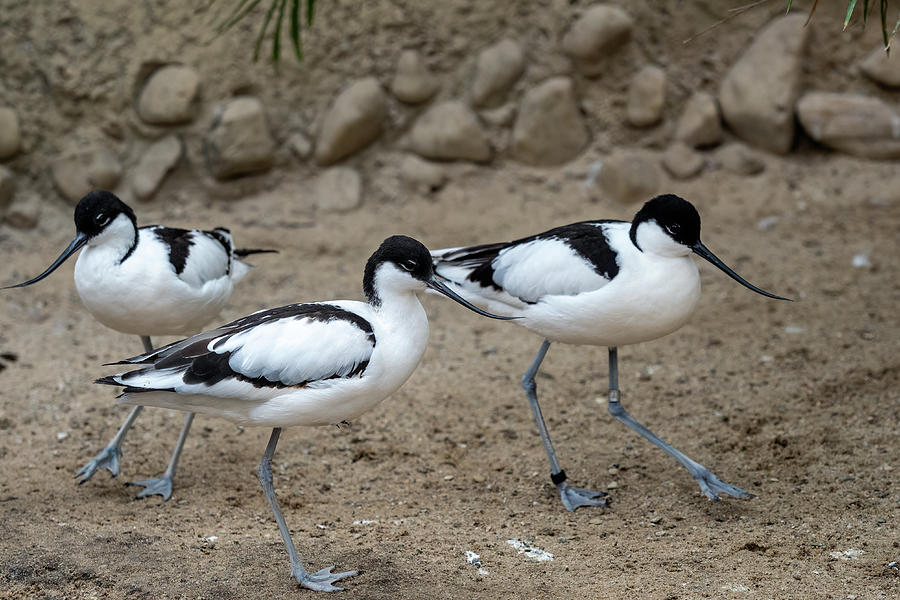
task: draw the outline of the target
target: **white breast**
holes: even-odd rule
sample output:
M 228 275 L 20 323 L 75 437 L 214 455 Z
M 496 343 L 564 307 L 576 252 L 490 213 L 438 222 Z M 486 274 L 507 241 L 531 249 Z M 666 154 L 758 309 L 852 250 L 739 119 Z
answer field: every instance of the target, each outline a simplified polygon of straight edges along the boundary
M 101 245 L 84 247 L 76 262 L 74 276 L 77 291 L 87 310 L 101 323 L 123 333 L 154 336 L 163 335 L 181 335 L 196 332 L 215 317 L 226 304 L 234 285 L 226 272 L 203 281 L 194 277 L 190 283 L 177 276 L 169 260 L 167 248 L 150 231 L 139 230 L 139 242 L 133 253 L 123 262 L 119 263 L 121 255 L 118 249 Z
M 639 251 L 627 238 L 628 232 L 623 230 L 612 234 L 611 242 L 618 251 L 619 272 L 608 285 L 594 291 L 573 295 L 544 296 L 540 301 L 521 310 L 522 319 L 514 321 L 552 341 L 607 346 L 620 346 L 652 340 L 669 334 L 685 324 L 694 310 L 700 297 L 700 280 L 696 265 L 690 256 L 667 257 Z

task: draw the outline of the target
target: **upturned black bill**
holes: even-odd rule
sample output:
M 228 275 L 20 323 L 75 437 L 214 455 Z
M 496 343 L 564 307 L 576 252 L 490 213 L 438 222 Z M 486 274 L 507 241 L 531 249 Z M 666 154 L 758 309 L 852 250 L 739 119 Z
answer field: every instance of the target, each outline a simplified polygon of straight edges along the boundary
M 701 242 L 697 240 L 697 243 L 692 247 L 692 251 L 706 260 L 721 270 L 733 279 L 749 289 L 764 296 L 775 299 L 790 301 L 790 299 L 775 295 L 759 288 L 749 283 L 730 268 L 716 256 Z
M 491 318 L 501 320 L 511 320 L 518 317 L 499 316 L 487 312 L 475 306 L 454 292 L 442 282 L 432 278 L 425 283 L 428 287 L 444 295 L 476 313 Z
M 73 240 L 54 262 L 41 274 L 27 281 L 2 288 L 5 289 L 24 287 L 38 282 L 50 275 L 54 271 L 73 254 L 83 247 L 88 240 L 87 236 L 79 232 Z

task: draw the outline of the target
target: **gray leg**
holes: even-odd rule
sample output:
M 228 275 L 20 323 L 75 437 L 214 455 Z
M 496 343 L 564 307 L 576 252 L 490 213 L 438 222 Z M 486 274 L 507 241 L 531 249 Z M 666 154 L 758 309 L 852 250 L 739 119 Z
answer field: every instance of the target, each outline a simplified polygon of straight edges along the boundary
M 559 466 L 537 398 L 536 374 L 550 346 L 550 342 L 545 340 L 542 344 L 534 361 L 522 379 L 522 385 L 530 405 L 544 446 L 550 463 L 551 471 L 551 479 L 559 491 L 562 502 L 567 510 L 572 511 L 581 506 L 603 506 L 607 503 L 603 497 L 606 493 L 586 489 L 570 487 L 566 481 L 566 474 Z
M 135 496 L 137 498 L 142 498 L 160 494 L 165 502 L 171 497 L 172 491 L 172 483 L 175 475 L 178 462 L 188 433 L 195 415 L 194 413 L 187 413 L 186 418 L 174 450 L 168 465 L 163 475 L 157 478 L 148 479 L 139 481 L 129 482 L 125 485 L 142 486 L 145 488 Z
M 76 472 L 75 477 L 80 479 L 78 483 L 82 484 L 89 480 L 98 470 L 105 468 L 109 470 L 114 478 L 119 472 L 119 458 L 121 454 L 121 445 L 126 434 L 141 411 L 143 406 L 135 406 L 129 414 L 125 421 L 116 434 L 103 450 L 98 453 L 94 458 L 83 466 Z M 149 354 L 153 349 L 151 339 L 147 336 L 140 336 L 145 350 Z
M 696 481 L 705 495 L 712 500 L 719 500 L 719 494 L 723 493 L 738 498 L 752 498 L 756 496 L 735 486 L 722 481 L 704 466 L 691 459 L 660 438 L 626 412 L 620 401 L 618 386 L 617 365 L 617 348 L 609 347 L 609 402 L 608 406 L 610 414 L 630 428 L 641 435 L 682 464 Z
M 303 586 L 316 591 L 339 591 L 344 589 L 331 584 L 343 578 L 357 575 L 358 571 L 351 571 L 333 574 L 332 572 L 333 567 L 329 567 L 311 574 L 307 573 L 298 555 L 276 498 L 272 481 L 271 461 L 281 432 L 281 428 L 274 428 L 258 469 L 258 476 L 289 555 L 292 576 Z

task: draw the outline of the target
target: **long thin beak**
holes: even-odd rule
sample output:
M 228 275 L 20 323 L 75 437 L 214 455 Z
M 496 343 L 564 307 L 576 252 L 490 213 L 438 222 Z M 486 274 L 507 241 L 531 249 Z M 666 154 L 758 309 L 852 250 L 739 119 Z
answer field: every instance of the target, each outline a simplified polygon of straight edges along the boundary
M 24 287 L 36 283 L 50 275 L 54 271 L 73 254 L 84 246 L 88 239 L 85 234 L 78 232 L 76 236 L 64 251 L 60 255 L 44 272 L 30 280 L 15 285 L 7 286 L 1 289 L 6 289 Z
M 745 280 L 730 268 L 709 250 L 703 243 L 698 240 L 692 248 L 693 252 L 705 259 L 728 275 L 730 277 L 744 286 L 753 291 L 762 295 L 770 298 L 788 301 L 792 301 L 791 299 L 778 296 L 761 289 L 751 284 Z
M 433 278 L 425 282 L 426 286 L 444 295 L 476 313 L 491 318 L 501 320 L 511 320 L 519 317 L 512 317 L 500 316 L 489 313 L 473 305 L 454 292 L 442 282 Z

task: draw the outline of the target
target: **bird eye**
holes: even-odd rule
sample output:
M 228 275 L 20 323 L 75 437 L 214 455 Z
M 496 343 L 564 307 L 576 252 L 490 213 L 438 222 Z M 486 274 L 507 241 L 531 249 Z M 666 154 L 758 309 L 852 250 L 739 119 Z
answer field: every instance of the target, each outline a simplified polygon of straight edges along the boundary
M 399 266 L 404 270 L 408 272 L 410 272 L 414 270 L 416 266 L 416 262 L 409 260 L 402 262 Z
M 674 235 L 675 234 L 681 229 L 681 225 L 678 223 L 674 223 L 666 227 L 666 229 L 669 233 Z
M 102 227 L 109 223 L 110 219 L 109 217 L 103 213 L 98 213 L 94 218 L 95 224 Z

